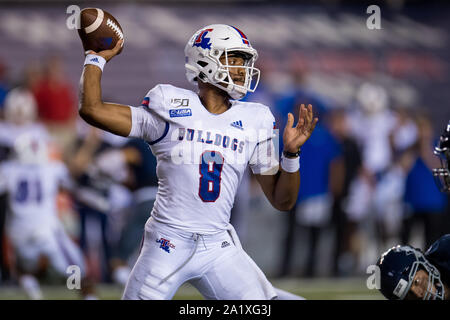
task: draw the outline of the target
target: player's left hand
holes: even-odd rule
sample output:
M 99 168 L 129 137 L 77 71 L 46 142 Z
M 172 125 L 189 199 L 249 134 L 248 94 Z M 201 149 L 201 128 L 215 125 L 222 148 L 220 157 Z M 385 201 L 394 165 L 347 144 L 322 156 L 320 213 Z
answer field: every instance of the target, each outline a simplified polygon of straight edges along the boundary
M 298 152 L 299 148 L 308 140 L 312 133 L 319 119 L 313 117 L 313 110 L 311 104 L 309 104 L 307 109 L 304 104 L 301 104 L 299 111 L 299 119 L 297 125 L 293 128 L 294 121 L 294 117 L 292 113 L 288 113 L 288 118 L 286 126 L 284 130 L 283 137 L 284 150 L 289 152 L 294 153 Z

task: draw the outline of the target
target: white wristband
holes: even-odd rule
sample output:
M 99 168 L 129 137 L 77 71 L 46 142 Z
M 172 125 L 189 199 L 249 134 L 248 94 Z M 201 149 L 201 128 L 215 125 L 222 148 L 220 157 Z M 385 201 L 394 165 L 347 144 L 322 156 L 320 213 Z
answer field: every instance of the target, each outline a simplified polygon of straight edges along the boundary
M 281 158 L 281 166 L 283 170 L 290 173 L 294 173 L 298 171 L 300 167 L 299 157 L 291 158 L 286 158 L 282 153 Z
M 84 66 L 88 65 L 89 64 L 94 65 L 100 68 L 103 73 L 103 71 L 104 65 L 106 64 L 106 60 L 102 57 L 98 55 L 90 54 L 88 54 L 85 59 Z

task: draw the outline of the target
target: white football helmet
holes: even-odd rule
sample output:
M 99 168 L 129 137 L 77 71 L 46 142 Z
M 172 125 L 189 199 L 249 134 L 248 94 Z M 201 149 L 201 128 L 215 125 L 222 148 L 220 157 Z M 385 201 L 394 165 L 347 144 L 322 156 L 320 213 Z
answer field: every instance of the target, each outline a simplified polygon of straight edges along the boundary
M 42 138 L 36 137 L 29 133 L 24 133 L 17 138 L 14 143 L 14 150 L 15 156 L 17 160 L 24 164 L 43 164 L 49 161 L 49 149 L 46 141 Z
M 227 92 L 232 99 L 241 99 L 249 92 L 254 92 L 259 82 L 260 72 L 254 65 L 258 55 L 243 32 L 232 26 L 220 24 L 214 24 L 203 27 L 194 34 L 185 46 L 186 65 L 185 63 L 187 80 L 194 85 L 200 78 L 200 81 L 211 84 Z M 229 72 L 230 68 L 235 68 L 237 67 L 245 69 L 245 79 L 243 85 L 239 85 L 233 82 Z M 243 54 L 245 61 L 244 66 L 231 66 L 228 62 L 228 54 L 233 53 Z M 219 59 L 223 54 L 225 58 L 225 64 L 222 64 Z
M 376 84 L 366 82 L 361 85 L 358 90 L 357 95 L 357 99 L 360 105 L 367 114 L 376 114 L 381 112 L 387 108 L 389 104 L 389 99 L 387 91 L 381 86 Z

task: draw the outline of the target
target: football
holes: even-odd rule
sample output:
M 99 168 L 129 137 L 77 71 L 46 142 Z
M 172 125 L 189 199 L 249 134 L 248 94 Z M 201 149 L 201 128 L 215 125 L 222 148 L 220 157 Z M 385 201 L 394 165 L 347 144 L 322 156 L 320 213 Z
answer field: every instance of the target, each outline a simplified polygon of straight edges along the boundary
M 78 33 L 81 39 L 85 51 L 92 50 L 97 52 L 114 48 L 114 47 L 119 40 L 124 38 L 123 31 L 119 23 L 110 13 L 98 8 L 86 8 L 80 11 L 80 28 L 78 29 Z M 122 47 L 118 54 L 123 50 L 123 45 Z

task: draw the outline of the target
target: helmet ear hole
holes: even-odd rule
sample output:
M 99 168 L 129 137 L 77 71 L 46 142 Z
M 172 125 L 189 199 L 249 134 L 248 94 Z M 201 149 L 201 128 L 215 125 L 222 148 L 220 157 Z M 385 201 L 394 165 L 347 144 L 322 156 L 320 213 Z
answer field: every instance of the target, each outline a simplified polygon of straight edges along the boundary
M 220 57 L 221 53 L 218 49 L 214 49 L 211 54 L 215 57 L 218 58 Z
M 215 78 L 217 81 L 221 81 L 225 80 L 225 79 L 227 76 L 228 75 L 224 72 L 218 72 L 217 74 L 216 72 Z

